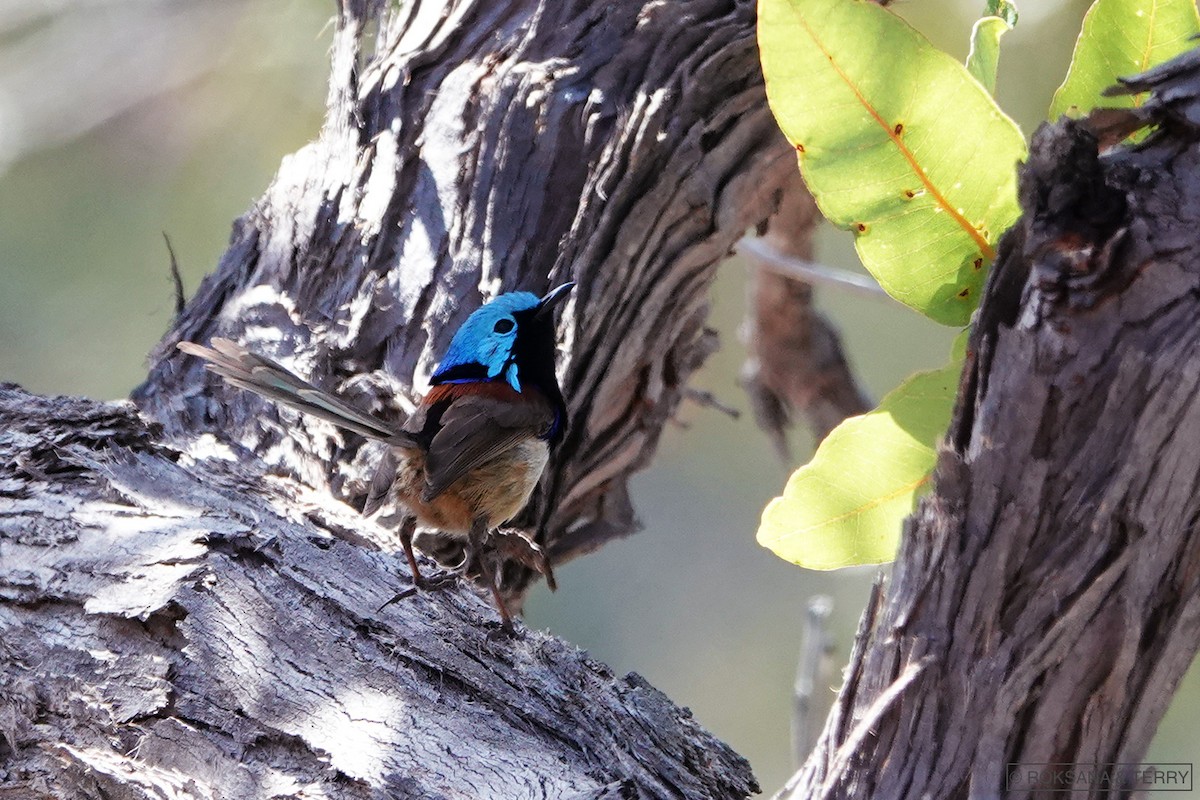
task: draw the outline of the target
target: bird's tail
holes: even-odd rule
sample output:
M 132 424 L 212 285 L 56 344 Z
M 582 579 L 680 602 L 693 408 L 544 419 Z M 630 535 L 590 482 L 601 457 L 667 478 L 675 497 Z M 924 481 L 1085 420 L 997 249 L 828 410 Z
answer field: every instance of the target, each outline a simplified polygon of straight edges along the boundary
M 256 393 L 264 397 L 307 413 L 364 436 L 400 445 L 408 443 L 409 437 L 392 424 L 355 408 L 331 393 L 321 390 L 300 378 L 273 360 L 250 352 L 240 345 L 228 339 L 214 337 L 211 349 L 185 340 L 176 346 L 182 351 L 205 360 L 207 369 L 225 378 L 229 383 Z

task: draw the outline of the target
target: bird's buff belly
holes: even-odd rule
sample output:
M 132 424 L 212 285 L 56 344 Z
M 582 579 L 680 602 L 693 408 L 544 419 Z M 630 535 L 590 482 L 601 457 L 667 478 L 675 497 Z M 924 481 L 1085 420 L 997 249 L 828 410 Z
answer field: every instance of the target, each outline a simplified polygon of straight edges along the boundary
M 421 525 L 453 535 L 467 536 L 474 519 L 483 516 L 489 528 L 496 528 L 518 514 L 527 503 L 548 460 L 549 449 L 546 441 L 531 439 L 515 446 L 463 476 L 431 501 L 421 499 L 424 488 L 424 453 L 405 449 L 397 453 L 399 463 L 393 489 L 395 497 L 413 513 Z

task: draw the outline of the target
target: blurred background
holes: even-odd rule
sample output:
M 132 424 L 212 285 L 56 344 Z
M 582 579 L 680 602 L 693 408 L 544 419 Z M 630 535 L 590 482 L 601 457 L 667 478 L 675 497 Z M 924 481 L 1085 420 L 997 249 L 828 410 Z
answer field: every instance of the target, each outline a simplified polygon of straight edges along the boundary
M 314 137 L 322 121 L 332 0 L 0 0 L 0 378 L 39 392 L 121 398 L 144 376 L 145 355 L 168 326 L 174 303 L 163 233 L 170 235 L 189 294 L 222 254 L 233 221 L 265 190 L 281 159 Z M 527 605 L 527 622 L 566 637 L 620 672 L 636 670 L 750 760 L 766 794 L 775 791 L 792 772 L 789 738 L 792 686 L 806 603 L 815 593 L 832 596 L 836 669 L 826 691 L 835 688 L 874 570 L 813 573 L 785 564 L 754 543 L 761 508 L 782 489 L 787 472 L 746 412 L 736 421 L 710 409 L 685 405 L 680 422 L 665 435 L 657 460 L 632 486 L 645 531 L 560 569 L 558 594 L 538 588 Z M 852 365 L 875 400 L 911 372 L 944 364 L 953 334 L 898 305 L 824 289 L 818 303 L 840 328 Z M 1066 68 L 1087 0 L 1025 0 L 1019 26 L 1003 40 L 998 99 L 1028 134 L 1038 125 Z M 699 376 L 698 386 L 748 413 L 737 377 L 744 353 L 736 335 L 744 304 L 745 267 L 734 258 L 722 268 L 714 290 L 712 323 L 724 345 Z M 965 59 L 969 32 L 984 0 L 909 0 L 893 6 L 939 46 Z M 1147 760 L 1200 762 L 1192 717 L 1200 708 L 1200 673 L 1191 670 Z M 850 235 L 824 228 L 819 238 L 819 260 L 847 269 L 858 269 Z M 814 445 L 800 431 L 793 440 L 795 455 L 806 460 Z

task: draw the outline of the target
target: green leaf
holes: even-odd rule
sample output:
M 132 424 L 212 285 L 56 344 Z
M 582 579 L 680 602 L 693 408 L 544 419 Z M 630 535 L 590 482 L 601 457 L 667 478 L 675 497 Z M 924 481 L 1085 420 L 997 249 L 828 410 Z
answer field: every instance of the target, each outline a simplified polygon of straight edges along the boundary
M 952 343 L 950 357 L 952 363 L 958 363 L 960 366 L 965 360 L 968 350 L 970 335 L 972 331 L 972 327 L 966 327 L 956 336 Z
M 1018 19 L 1018 13 L 1015 4 L 1009 0 L 988 0 L 985 7 L 985 16 L 994 16 L 1002 18 L 1007 24 L 1010 29 L 1016 26 Z
M 1006 0 L 989 0 L 986 10 L 987 14 L 975 23 L 972 31 L 970 51 L 966 62 L 967 70 L 994 96 L 1001 37 L 1015 26 L 1017 19 L 1016 7 Z
M 764 511 L 757 535 L 758 542 L 784 559 L 810 569 L 828 570 L 855 565 L 888 562 L 895 557 L 903 519 L 913 511 L 918 497 L 928 488 L 936 457 L 935 446 L 947 429 L 963 364 L 954 361 L 943 369 L 915 374 L 886 396 L 878 408 L 864 415 L 845 420 L 824 439 L 811 462 L 797 470 L 788 481 L 782 496 L 771 501 Z
M 997 240 L 1018 216 L 1015 167 L 1027 151 L 1020 131 L 962 65 L 939 50 L 892 12 L 865 0 L 760 0 L 758 36 L 769 101 L 783 132 L 798 149 L 802 173 L 824 215 L 837 225 L 855 232 L 857 250 L 865 266 L 892 296 L 944 324 L 964 325 L 975 306 Z
M 1200 31 L 1200 20 L 1194 0 L 1097 0 L 1086 14 L 1066 78 L 1055 94 L 1050 109 L 1050 119 L 1057 119 L 1062 113 L 1080 117 L 1098 105 L 1109 107 L 1127 107 L 1140 105 L 1145 95 L 1104 98 L 1101 93 L 1120 77 L 1140 73 L 1191 48 L 1189 38 Z

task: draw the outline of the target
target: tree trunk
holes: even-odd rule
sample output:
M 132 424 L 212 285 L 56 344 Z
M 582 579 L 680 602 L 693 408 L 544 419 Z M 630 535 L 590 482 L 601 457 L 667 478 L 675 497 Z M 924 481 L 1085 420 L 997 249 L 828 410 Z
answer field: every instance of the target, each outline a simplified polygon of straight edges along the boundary
M 1020 181 L 1024 217 L 1004 239 L 972 334 L 955 417 L 940 454 L 935 488 L 908 523 L 886 598 L 877 590 L 865 615 L 839 698 L 814 754 L 781 795 L 790 798 L 1045 797 L 1052 776 L 1027 764 L 1136 764 L 1143 756 L 1175 689 L 1200 647 L 1200 406 L 1200 261 L 1200 128 L 1200 51 L 1192 51 L 1137 85 L 1164 89 L 1140 110 L 1099 113 L 1087 125 L 1066 121 L 1039 130 Z M 1118 139 L 1138 124 L 1162 123 L 1143 147 L 1117 147 L 1101 156 L 1095 132 Z M 1096 784 L 1071 797 L 1126 796 L 1140 787 L 1128 770 L 1112 785 Z
M 172 435 L 211 431 L 244 447 L 270 464 L 357 503 L 377 453 L 319 421 L 308 420 L 203 374 L 202 365 L 174 350 L 177 341 L 226 336 L 296 366 L 298 372 L 387 416 L 409 409 L 453 331 L 469 312 L 500 289 L 541 291 L 568 278 L 579 282 L 563 325 L 566 357 L 560 369 L 572 419 L 564 442 L 523 519 L 556 564 L 596 548 L 636 527 L 625 480 L 649 460 L 665 421 L 675 414 L 689 376 L 717 346 L 705 323 L 714 268 L 739 238 L 773 211 L 795 160 L 766 107 L 755 42 L 753 3 L 743 0 L 695 0 L 679 5 L 632 0 L 614 3 L 459 0 L 405 3 L 379 20 L 373 52 L 367 52 L 365 8 L 350 2 L 338 17 L 328 120 L 319 140 L 286 161 L 265 197 L 236 227 L 230 249 L 154 354 L 149 378 L 133 399 Z M 511 565 L 505 589 L 518 599 L 532 576 Z

